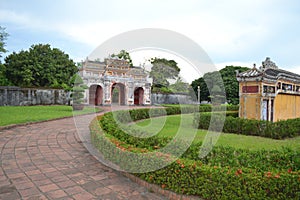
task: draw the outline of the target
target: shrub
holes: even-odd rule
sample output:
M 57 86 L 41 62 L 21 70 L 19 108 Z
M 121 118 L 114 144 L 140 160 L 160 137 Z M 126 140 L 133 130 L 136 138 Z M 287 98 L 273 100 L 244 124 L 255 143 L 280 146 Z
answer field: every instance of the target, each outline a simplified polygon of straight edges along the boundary
M 294 170 L 300 170 L 300 153 L 294 150 L 288 148 L 284 148 L 281 150 L 255 150 L 257 151 L 242 149 L 238 149 L 230 147 L 219 146 L 215 146 L 209 154 L 204 158 L 199 158 L 199 153 L 202 143 L 193 143 L 188 149 L 182 156 L 182 158 L 194 160 L 198 160 L 205 164 L 213 166 L 218 166 L 227 167 L 225 166 L 234 167 L 244 167 L 253 168 L 258 171 L 279 170 L 285 170 L 290 168 Z
M 231 133 L 247 135 L 258 136 L 266 137 L 276 139 L 282 139 L 290 137 L 295 137 L 300 135 L 300 118 L 296 119 L 290 119 L 276 122 L 272 123 L 273 122 L 259 120 L 238 118 L 237 113 L 233 112 L 226 112 L 226 117 L 224 120 L 224 114 L 212 113 L 202 113 L 200 114 L 196 113 L 194 119 L 194 123 L 193 123 L 196 128 L 202 129 L 206 129 L 210 128 L 210 130 L 214 131 L 220 131 L 220 124 L 224 123 L 223 128 L 221 131 L 225 133 Z M 211 123 L 212 115 L 214 114 L 213 120 Z
M 206 165 L 200 162 L 189 160 L 181 159 L 164 168 L 154 172 L 135 174 L 148 182 L 157 184 L 166 189 L 172 190 L 178 193 L 182 194 L 197 195 L 205 199 L 300 199 L 299 172 L 288 173 L 288 171 L 282 172 L 273 172 L 269 171 L 259 172 L 256 170 L 243 167 L 223 167 Z
M 166 104 L 162 106 L 164 106 L 168 108 L 177 108 L 181 107 L 184 111 L 186 109 L 190 111 L 191 112 L 204 112 L 221 111 L 239 111 L 239 106 L 237 105 L 227 105 L 213 106 L 209 104 L 205 104 L 198 106 L 200 105 L 170 105 Z

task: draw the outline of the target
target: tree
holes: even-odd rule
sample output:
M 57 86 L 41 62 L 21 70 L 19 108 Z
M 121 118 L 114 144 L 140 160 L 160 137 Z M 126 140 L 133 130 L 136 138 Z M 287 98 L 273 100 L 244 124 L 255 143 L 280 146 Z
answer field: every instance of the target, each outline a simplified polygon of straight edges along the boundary
M 209 95 L 210 97 L 209 91 L 207 87 L 206 83 L 203 78 L 204 77 L 199 77 L 201 78 L 194 80 L 191 84 L 192 89 L 193 87 L 193 91 L 191 91 L 191 92 L 195 93 L 190 96 L 197 97 L 198 91 L 198 86 L 200 86 L 200 100 L 203 101 L 210 101 Z M 193 99 L 196 100 L 198 99 Z
M 152 66 L 150 73 L 150 77 L 153 80 L 152 89 L 159 88 L 168 88 L 168 87 L 170 84 L 168 80 L 169 79 L 177 79 L 179 75 L 180 69 L 177 64 L 174 60 L 168 60 L 164 58 L 154 58 L 150 59 Z
M 178 77 L 175 83 L 170 85 L 169 88 L 172 92 L 175 92 L 180 93 L 178 92 L 187 93 L 189 92 L 189 84 L 185 82 L 184 83 L 180 77 Z
M 8 51 L 5 48 L 6 45 L 5 40 L 7 40 L 8 35 L 9 37 L 8 33 L 5 32 L 5 28 L 4 28 L 0 26 L 0 60 L 2 56 L 2 53 L 6 53 Z M 1 63 L 1 59 L 0 62 L 0 85 L 10 85 L 10 84 L 6 77 L 5 77 L 3 73 L 4 73 L 4 69 L 5 69 L 3 64 Z
M 15 86 L 27 87 L 48 87 L 61 88 L 68 89 L 72 87 L 72 83 L 71 78 L 77 73 L 78 69 L 73 60 L 68 57 L 70 56 L 57 48 L 51 48 L 49 44 L 39 44 L 37 45 L 32 45 L 28 51 L 23 50 L 18 53 L 14 52 L 5 58 L 4 69 L 4 74 L 7 79 Z
M 88 88 L 84 83 L 84 82 L 81 77 L 77 74 L 76 74 L 72 77 L 72 81 L 74 84 L 72 89 L 72 93 L 73 105 L 72 105 L 74 110 L 82 110 L 84 106 L 83 105 L 84 91 Z
M 126 60 L 130 65 L 132 68 L 133 66 L 132 60 L 130 56 L 130 55 L 127 51 L 123 50 L 122 50 L 117 54 L 112 54 L 111 57 L 117 57 L 117 58 Z
M 213 97 L 214 98 L 216 99 L 217 98 L 222 99 L 223 96 L 226 95 L 226 101 L 229 103 L 234 104 L 238 104 L 239 102 L 239 89 L 238 82 L 236 79 L 236 70 L 239 70 L 240 72 L 248 70 L 249 69 L 245 67 L 235 66 L 226 66 L 226 67 L 222 69 L 219 71 L 211 72 L 204 74 L 204 76 L 200 78 L 193 81 L 191 85 L 195 94 L 197 94 L 197 89 L 198 85 L 200 85 L 201 93 L 200 97 L 201 101 L 211 101 Z M 225 94 L 221 94 L 225 92 Z
M 6 45 L 5 40 L 7 40 L 7 38 L 9 35 L 6 31 L 5 33 L 5 28 L 1 26 L 0 27 L 0 58 L 2 57 L 2 53 L 6 53 L 7 51 L 5 48 Z
M 227 66 L 219 71 L 222 77 L 225 88 L 226 94 L 227 102 L 233 104 L 239 104 L 239 86 L 238 82 L 236 78 L 236 70 L 240 71 L 238 72 L 242 72 L 250 69 L 246 67 L 236 66 Z

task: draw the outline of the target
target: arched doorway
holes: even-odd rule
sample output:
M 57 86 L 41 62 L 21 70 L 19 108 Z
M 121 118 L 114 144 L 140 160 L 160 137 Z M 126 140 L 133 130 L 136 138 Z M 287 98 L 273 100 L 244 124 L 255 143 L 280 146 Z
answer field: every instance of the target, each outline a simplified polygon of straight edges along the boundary
M 111 96 L 112 104 L 125 105 L 125 86 L 123 84 L 119 83 L 114 83 L 111 88 Z
M 102 104 L 103 94 L 103 90 L 101 86 L 99 85 L 91 85 L 89 89 L 89 104 L 94 105 L 100 105 Z
M 134 94 L 134 105 L 142 105 L 143 103 L 144 89 L 141 87 L 139 87 L 135 89 Z

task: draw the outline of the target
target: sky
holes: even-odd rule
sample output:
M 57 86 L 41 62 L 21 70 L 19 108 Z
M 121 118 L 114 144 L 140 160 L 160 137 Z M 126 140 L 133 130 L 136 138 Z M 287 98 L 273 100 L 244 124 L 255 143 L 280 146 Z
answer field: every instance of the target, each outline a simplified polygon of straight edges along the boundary
M 29 49 L 32 44 L 49 44 L 64 51 L 75 61 L 82 61 L 88 56 L 100 45 L 112 37 L 127 31 L 144 28 L 158 28 L 170 30 L 184 35 L 200 45 L 218 69 L 222 68 L 228 65 L 238 65 L 252 68 L 254 62 L 258 67 L 266 57 L 270 57 L 280 68 L 300 74 L 300 0 L 229 0 L 225 1 L 213 0 L 163 0 L 105 0 L 86 0 L 82 1 L 76 0 L 29 0 L 25 1 L 17 0 L 0 0 L 0 26 L 5 27 L 9 36 L 6 42 L 7 54 Z M 133 64 L 138 65 L 150 55 L 141 56 L 141 52 L 137 55 L 133 55 Z M 190 81 L 197 78 L 197 74 L 185 72 L 186 79 Z M 182 67 L 187 65 L 178 60 Z M 162 52 L 161 57 L 169 57 Z

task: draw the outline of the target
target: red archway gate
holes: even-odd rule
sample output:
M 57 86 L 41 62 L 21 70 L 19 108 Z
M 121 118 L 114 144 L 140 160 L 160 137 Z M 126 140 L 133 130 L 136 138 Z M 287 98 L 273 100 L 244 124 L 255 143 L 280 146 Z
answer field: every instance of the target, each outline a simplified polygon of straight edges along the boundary
M 89 104 L 94 105 L 102 105 L 103 94 L 103 90 L 101 86 L 99 85 L 91 85 L 89 89 Z
M 137 105 L 143 105 L 143 103 L 144 89 L 141 87 L 139 87 L 135 89 L 134 92 L 134 104 Z

